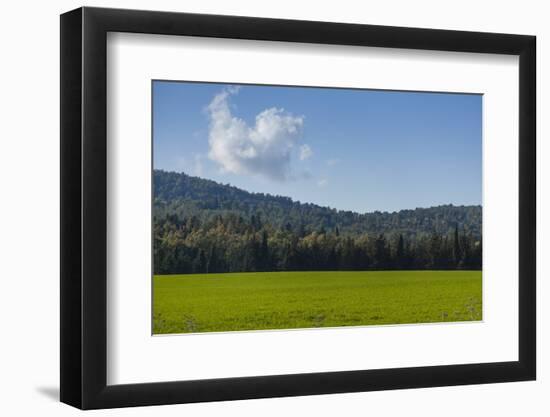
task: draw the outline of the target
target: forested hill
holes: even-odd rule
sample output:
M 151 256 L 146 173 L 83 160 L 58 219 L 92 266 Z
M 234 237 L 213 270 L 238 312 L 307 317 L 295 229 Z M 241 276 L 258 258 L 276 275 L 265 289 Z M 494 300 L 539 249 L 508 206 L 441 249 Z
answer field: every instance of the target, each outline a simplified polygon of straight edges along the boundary
M 482 206 L 458 206 L 448 205 L 395 212 L 375 212 L 363 214 L 294 201 L 291 198 L 260 193 L 251 193 L 235 187 L 196 177 L 189 176 L 185 174 L 154 170 L 154 215 L 157 222 L 168 217 L 184 220 L 195 217 L 202 222 L 208 221 L 218 216 L 235 215 L 242 218 L 246 223 L 268 223 L 274 228 L 291 230 L 300 235 L 313 232 L 334 233 L 353 236 L 365 234 L 385 234 L 389 236 L 401 234 L 405 237 L 413 238 L 431 234 L 448 235 L 457 229 L 463 234 L 472 236 L 476 240 L 481 240 Z

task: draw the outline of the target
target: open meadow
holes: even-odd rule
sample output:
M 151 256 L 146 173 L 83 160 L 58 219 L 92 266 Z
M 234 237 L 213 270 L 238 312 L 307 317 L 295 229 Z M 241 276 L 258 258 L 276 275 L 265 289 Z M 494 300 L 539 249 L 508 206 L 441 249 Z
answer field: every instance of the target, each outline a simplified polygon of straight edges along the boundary
M 153 279 L 153 334 L 160 334 L 327 327 L 462 321 L 482 320 L 482 271 L 324 271 L 157 275 Z

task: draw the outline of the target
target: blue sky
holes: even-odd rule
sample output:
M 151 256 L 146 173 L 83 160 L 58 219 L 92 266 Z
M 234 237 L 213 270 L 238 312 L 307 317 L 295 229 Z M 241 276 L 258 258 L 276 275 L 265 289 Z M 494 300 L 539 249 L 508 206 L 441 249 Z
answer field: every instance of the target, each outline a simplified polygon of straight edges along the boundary
M 153 81 L 153 136 L 154 168 L 185 173 L 233 185 L 249 191 L 288 196 L 295 200 L 359 212 L 392 211 L 445 204 L 482 204 L 482 95 L 476 95 L 314 88 Z

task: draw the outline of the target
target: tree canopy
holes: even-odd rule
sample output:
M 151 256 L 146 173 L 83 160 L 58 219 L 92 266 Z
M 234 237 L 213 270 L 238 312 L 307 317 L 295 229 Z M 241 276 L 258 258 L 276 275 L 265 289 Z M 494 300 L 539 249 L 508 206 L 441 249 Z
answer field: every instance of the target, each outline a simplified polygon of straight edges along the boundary
M 482 206 L 459 206 L 447 205 L 394 212 L 357 213 L 295 201 L 287 197 L 248 192 L 232 186 L 184 174 L 155 170 L 153 174 L 154 199 L 153 203 L 154 269 L 155 274 L 304 270 L 424 269 L 481 269 L 482 242 L 481 234 Z

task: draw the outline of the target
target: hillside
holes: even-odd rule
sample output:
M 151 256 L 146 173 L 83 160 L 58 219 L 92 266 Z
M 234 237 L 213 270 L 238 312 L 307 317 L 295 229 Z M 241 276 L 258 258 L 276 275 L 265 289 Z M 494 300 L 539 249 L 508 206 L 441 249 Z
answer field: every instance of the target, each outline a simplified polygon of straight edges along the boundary
M 482 260 L 481 229 L 481 206 L 457 207 L 451 205 L 387 213 L 378 212 L 362 214 L 294 201 L 289 198 L 249 192 L 230 186 L 183 174 L 154 171 L 154 215 L 153 230 L 154 274 L 237 272 L 266 271 L 403 269 L 481 269 Z
M 315 231 L 336 232 L 345 235 L 357 236 L 363 234 L 401 234 L 406 237 L 435 233 L 442 235 L 451 234 L 457 226 L 460 231 L 471 235 L 477 240 L 481 239 L 482 206 L 458 206 L 448 205 L 395 212 L 376 212 L 361 214 L 349 211 L 343 211 L 308 203 L 302 203 L 285 197 L 259 193 L 251 193 L 232 186 L 184 174 L 154 170 L 154 194 L 155 216 L 158 220 L 174 214 L 181 219 L 195 216 L 203 220 L 207 220 L 219 215 L 224 216 L 231 213 L 241 217 L 248 222 L 257 220 L 269 223 L 275 228 L 283 228 L 293 230 L 302 234 Z

